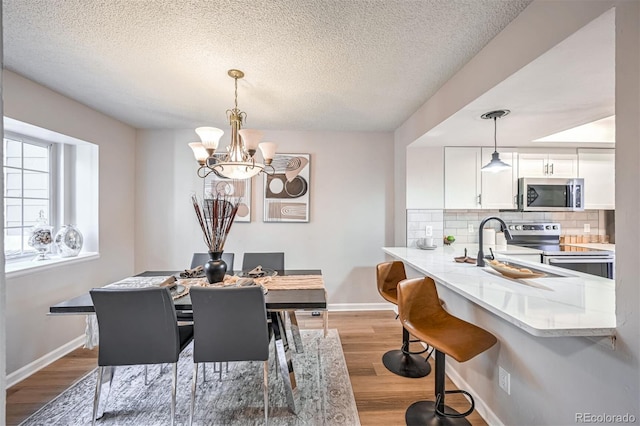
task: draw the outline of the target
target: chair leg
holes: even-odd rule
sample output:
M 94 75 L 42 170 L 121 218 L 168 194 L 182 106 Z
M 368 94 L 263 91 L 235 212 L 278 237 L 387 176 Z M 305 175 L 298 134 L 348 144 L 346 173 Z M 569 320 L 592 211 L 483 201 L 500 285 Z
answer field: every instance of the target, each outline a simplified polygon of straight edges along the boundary
M 197 382 L 198 363 L 194 363 L 191 391 L 190 411 L 189 424 L 190 426 L 192 425 L 195 405 L 196 386 Z M 203 366 L 204 368 L 204 364 L 203 362 Z
M 102 382 L 103 368 L 105 367 L 100 366 L 97 371 L 96 386 L 94 397 L 93 409 L 92 418 L 92 426 L 94 426 L 97 414 L 99 400 L 100 398 L 100 390 Z
M 175 422 L 176 401 L 177 385 L 177 369 L 178 365 L 177 362 L 173 364 L 173 373 L 172 390 L 171 413 L 171 426 L 174 426 Z
M 145 364 L 144 367 L 144 383 L 146 387 L 148 384 L 148 365 Z
M 264 411 L 265 421 L 265 425 L 269 424 L 268 423 L 269 402 L 268 381 L 268 360 L 263 363 L 263 373 L 264 377 L 263 384 Z
M 435 389 L 436 401 L 421 401 L 413 403 L 407 410 L 405 416 L 406 423 L 408 426 L 429 424 L 466 425 L 470 426 L 470 422 L 464 417 L 473 411 L 473 401 L 471 409 L 462 414 L 450 407 L 445 405 L 445 394 L 458 391 L 445 391 L 445 353 L 436 350 L 435 359 L 436 357 L 435 374 Z
M 206 381 L 206 363 L 202 363 L 203 369 L 203 383 L 207 382 Z M 214 373 L 215 371 L 215 362 L 214 364 Z
M 388 370 L 402 377 L 415 378 L 419 378 L 427 376 L 431 371 L 428 360 L 417 354 L 409 352 L 410 337 L 409 333 L 403 326 L 403 336 L 402 349 L 389 351 L 383 355 L 383 363 Z

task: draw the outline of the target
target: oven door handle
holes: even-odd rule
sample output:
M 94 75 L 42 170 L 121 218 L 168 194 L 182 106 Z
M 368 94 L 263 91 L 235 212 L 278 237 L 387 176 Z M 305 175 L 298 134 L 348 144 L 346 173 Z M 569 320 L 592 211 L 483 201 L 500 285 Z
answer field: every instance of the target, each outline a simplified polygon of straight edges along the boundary
M 584 264 L 589 263 L 613 263 L 614 259 L 611 257 L 582 257 L 568 256 L 565 258 L 547 258 L 549 264 L 557 264 L 580 263 Z

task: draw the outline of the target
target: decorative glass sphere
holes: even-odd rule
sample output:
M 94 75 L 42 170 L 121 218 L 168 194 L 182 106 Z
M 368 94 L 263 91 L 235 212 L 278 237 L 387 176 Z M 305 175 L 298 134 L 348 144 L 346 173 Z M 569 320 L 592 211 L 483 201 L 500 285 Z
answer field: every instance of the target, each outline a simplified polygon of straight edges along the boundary
M 55 234 L 54 243 L 58 249 L 61 257 L 73 257 L 79 254 L 83 245 L 83 236 L 79 230 L 73 225 L 63 225 L 60 230 Z

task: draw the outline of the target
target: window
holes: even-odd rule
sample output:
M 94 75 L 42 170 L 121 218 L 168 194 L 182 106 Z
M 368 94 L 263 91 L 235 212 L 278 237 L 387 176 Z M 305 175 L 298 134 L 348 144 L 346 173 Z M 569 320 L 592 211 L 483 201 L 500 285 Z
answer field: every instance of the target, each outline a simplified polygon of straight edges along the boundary
M 50 225 L 55 224 L 54 209 L 55 203 L 52 198 L 55 167 L 54 157 L 56 152 L 55 144 L 16 134 L 6 134 L 4 138 L 4 173 L 5 185 L 4 192 L 5 214 L 5 255 L 7 259 L 21 257 L 34 254 L 35 250 L 28 246 L 29 230 L 37 223 L 39 218 L 45 218 Z

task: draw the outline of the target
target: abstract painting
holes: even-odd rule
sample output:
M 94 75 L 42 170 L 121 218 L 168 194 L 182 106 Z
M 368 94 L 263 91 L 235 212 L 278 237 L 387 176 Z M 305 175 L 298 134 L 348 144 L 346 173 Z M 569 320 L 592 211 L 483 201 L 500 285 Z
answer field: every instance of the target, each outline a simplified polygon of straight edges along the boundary
M 234 222 L 251 222 L 251 185 L 252 179 L 241 180 L 235 179 L 231 179 L 219 176 L 214 173 L 212 173 L 204 179 L 204 200 L 212 199 L 217 195 L 224 195 L 240 198 L 236 215 Z
M 272 162 L 273 174 L 266 174 L 263 179 L 264 185 L 264 222 L 309 222 L 310 179 L 310 154 L 276 154 Z

